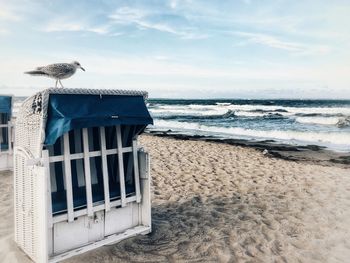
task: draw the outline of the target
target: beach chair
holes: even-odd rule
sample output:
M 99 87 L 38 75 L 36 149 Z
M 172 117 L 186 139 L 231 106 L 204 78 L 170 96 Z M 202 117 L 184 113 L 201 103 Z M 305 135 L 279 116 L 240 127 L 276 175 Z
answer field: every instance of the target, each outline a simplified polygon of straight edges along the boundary
M 138 135 L 142 133 L 147 125 L 153 123 L 145 104 L 146 92 L 132 91 L 72 89 L 47 89 L 27 99 L 18 112 L 16 123 L 16 140 L 14 149 L 15 203 L 15 240 L 20 248 L 35 262 L 57 262 L 75 255 L 140 234 L 151 233 L 151 213 L 149 159 L 147 153 L 137 145 Z
M 12 112 L 12 106 L 13 96 L 7 95 L 0 95 L 0 171 L 12 169 L 13 163 L 12 131 L 13 126 L 11 122 Z

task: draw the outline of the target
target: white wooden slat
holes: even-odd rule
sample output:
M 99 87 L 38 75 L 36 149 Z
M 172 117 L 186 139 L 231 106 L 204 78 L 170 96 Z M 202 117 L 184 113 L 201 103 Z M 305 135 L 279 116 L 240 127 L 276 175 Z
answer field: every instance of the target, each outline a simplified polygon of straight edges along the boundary
M 53 156 L 49 157 L 49 162 L 52 163 L 56 162 L 60 162 L 64 161 L 64 156 L 62 155 L 58 155 L 60 156 Z
M 57 191 L 56 178 L 55 164 L 54 163 L 50 163 L 50 156 L 48 160 L 49 164 L 49 168 L 51 181 L 51 192 L 55 192 Z M 48 148 L 48 152 L 49 156 L 52 155 L 54 155 L 54 152 L 53 145 L 50 145 Z M 45 163 L 45 160 L 42 161 Z
M 90 168 L 91 170 L 90 163 L 89 151 L 88 136 L 88 132 L 87 128 L 83 128 L 83 140 L 84 160 L 85 180 L 87 207 L 88 216 L 93 216 L 93 211 L 92 192 L 91 173 Z
M 97 171 L 98 168 L 96 166 L 96 158 L 91 158 L 90 161 L 90 166 L 91 184 L 93 185 L 98 184 Z M 90 146 L 94 149 L 97 145 L 94 144 L 94 136 L 96 135 L 93 128 L 88 128 L 88 144 L 90 148 Z M 100 153 L 99 156 L 101 155 Z
M 132 147 L 126 147 L 122 148 L 123 153 L 132 152 L 133 151 Z
M 124 173 L 123 154 L 122 148 L 121 131 L 121 126 L 117 124 L 116 129 L 117 142 L 118 156 L 118 167 L 120 183 L 121 201 L 121 205 L 122 207 L 126 206 L 126 195 L 125 182 Z
M 141 202 L 140 182 L 139 175 L 139 169 L 138 158 L 138 154 L 137 141 L 135 140 L 134 139 L 132 143 L 133 151 L 133 158 L 134 168 L 135 184 L 136 198 L 136 202 L 139 203 Z
M 96 157 L 101 156 L 101 151 L 95 151 L 87 153 L 89 154 L 89 157 Z
M 53 227 L 53 221 L 52 208 L 51 189 L 51 182 L 49 156 L 49 152 L 48 150 L 44 150 L 42 153 L 42 155 L 44 166 L 46 170 L 45 174 L 47 182 L 47 187 L 46 191 L 47 195 L 47 211 L 48 227 L 51 228 Z
M 107 155 L 116 154 L 118 153 L 118 149 L 107 149 L 106 152 Z M 122 150 L 123 153 L 132 152 L 132 147 L 123 147 Z
M 102 166 L 103 180 L 104 190 L 105 210 L 108 212 L 110 209 L 110 201 L 109 184 L 109 180 L 107 163 L 106 146 L 105 129 L 104 127 L 100 127 L 100 132 L 101 152 Z
M 59 155 L 55 156 L 50 156 L 50 163 L 56 162 L 60 162 L 64 161 L 64 156 L 62 155 Z M 84 157 L 84 153 L 77 153 L 75 154 L 70 154 L 69 158 L 72 160 L 83 159 Z M 89 157 L 96 157 L 101 156 L 101 151 L 94 151 L 88 153 Z M 118 149 L 106 149 L 106 155 L 118 154 Z M 122 148 L 122 150 L 123 153 L 132 152 L 132 147 L 126 147 Z
M 12 137 L 11 139 L 12 131 L 11 122 L 8 122 L 8 130 L 7 128 L 8 132 L 8 149 L 9 153 L 12 153 Z
M 118 152 L 118 150 L 116 149 L 107 149 L 106 151 L 106 155 L 108 155 L 117 154 Z
M 85 185 L 84 172 L 84 164 L 83 160 L 81 160 L 84 156 L 83 152 L 82 137 L 81 139 L 82 134 L 82 130 L 80 129 L 76 129 L 73 131 L 74 137 L 75 151 L 76 153 L 80 153 L 81 157 L 82 158 L 77 159 L 73 159 L 74 156 L 71 155 L 70 158 L 71 160 L 75 160 L 75 165 L 77 176 L 78 185 L 79 187 L 83 187 Z
M 65 132 L 64 137 L 64 159 L 65 175 L 66 191 L 67 203 L 68 219 L 69 223 L 74 221 L 74 216 L 73 195 L 72 185 L 71 166 L 71 161 L 69 157 L 70 153 L 69 138 L 69 134 Z
M 64 169 L 64 166 L 65 155 L 64 148 L 64 137 L 62 136 L 58 138 L 59 142 L 59 154 L 62 154 L 63 156 L 62 169 L 62 173 Z M 63 177 L 64 191 L 66 188 L 66 179 L 64 175 Z M 70 149 L 69 150 L 70 152 Z M 69 158 L 69 155 L 68 156 Z

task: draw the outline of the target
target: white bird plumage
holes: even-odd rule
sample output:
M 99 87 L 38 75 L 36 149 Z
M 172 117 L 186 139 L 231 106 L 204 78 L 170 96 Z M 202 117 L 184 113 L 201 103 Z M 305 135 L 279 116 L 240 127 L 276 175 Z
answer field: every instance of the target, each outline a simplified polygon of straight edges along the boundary
M 79 62 L 75 61 L 71 62 L 73 63 L 61 63 L 51 64 L 46 66 L 38 67 L 34 70 L 25 72 L 23 73 L 28 74 L 34 76 L 44 76 L 52 78 L 56 80 L 55 86 L 56 88 L 59 82 L 61 86 L 63 88 L 64 88 L 61 82 L 61 79 L 65 79 L 70 77 L 75 74 L 76 70 L 79 68 L 85 71 L 85 69 L 81 66 Z

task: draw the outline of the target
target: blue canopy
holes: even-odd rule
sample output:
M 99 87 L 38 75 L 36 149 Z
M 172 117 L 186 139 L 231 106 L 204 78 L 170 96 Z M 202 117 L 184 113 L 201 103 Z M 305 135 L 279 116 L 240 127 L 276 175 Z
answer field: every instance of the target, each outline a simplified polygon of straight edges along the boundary
M 2 96 L 1 94 L 0 99 L 0 113 L 7 113 L 11 114 L 11 105 L 12 97 L 10 96 Z
M 45 145 L 53 145 L 57 139 L 65 133 L 71 130 L 92 127 L 106 126 L 123 125 L 144 125 L 153 124 L 153 120 L 151 117 L 145 104 L 143 96 L 133 96 L 123 95 L 119 96 L 113 95 L 100 95 L 70 94 L 50 94 L 48 108 L 48 115 L 45 133 L 46 131 Z

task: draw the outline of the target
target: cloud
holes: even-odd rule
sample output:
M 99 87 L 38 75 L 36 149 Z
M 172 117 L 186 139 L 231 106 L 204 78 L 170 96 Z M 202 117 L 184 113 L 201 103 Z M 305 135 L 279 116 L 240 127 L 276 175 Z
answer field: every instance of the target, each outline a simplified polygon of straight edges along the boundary
M 173 9 L 175 9 L 179 7 L 179 4 L 187 4 L 192 2 L 192 0 L 170 0 L 169 2 L 169 6 Z
M 4 29 L 5 28 L 0 28 L 0 36 L 8 35 L 9 34 L 8 30 Z
M 118 25 L 118 31 L 121 26 L 125 26 L 132 25 L 141 30 L 152 30 L 177 36 L 183 39 L 201 39 L 208 38 L 207 34 L 200 33 L 196 32 L 196 29 L 172 24 L 169 22 L 164 22 L 155 11 L 126 7 L 121 7 L 111 14 L 106 16 L 107 20 L 103 23 L 95 26 L 94 23 L 88 19 L 84 19 L 87 21 L 74 21 L 69 18 L 60 18 L 49 22 L 46 26 L 40 29 L 45 32 L 62 32 L 66 31 L 77 32 L 79 31 L 84 32 L 90 32 L 102 35 L 108 35 L 112 36 L 121 35 L 121 33 L 115 34 L 114 30 Z
M 91 26 L 87 24 L 85 24 L 81 22 L 69 22 L 63 20 L 65 19 L 59 19 L 61 20 L 51 22 L 41 29 L 46 32 L 62 32 L 67 31 L 76 32 L 80 31 L 85 32 L 90 32 L 102 35 L 109 34 L 110 30 L 108 25 L 95 26 Z
M 178 0 L 171 0 L 169 4 L 172 9 L 175 9 L 176 8 L 178 4 Z
M 313 53 L 322 54 L 327 53 L 331 50 L 328 46 L 316 45 L 310 45 L 296 42 L 286 41 L 274 36 L 265 34 L 257 33 L 245 32 L 237 31 L 233 34 L 245 38 L 249 42 L 255 43 L 277 49 L 285 50 L 290 52 L 302 54 L 308 54 Z
M 102 23 L 97 25 L 89 19 L 86 19 L 82 21 L 76 21 L 68 17 L 64 18 L 61 17 L 46 24 L 46 25 L 40 29 L 45 32 L 89 32 L 95 33 L 101 35 L 118 36 L 124 34 L 122 33 L 115 32 L 116 29 L 120 30 L 122 26 L 127 26 L 132 25 L 141 30 L 152 30 L 177 36 L 183 39 L 201 39 L 208 38 L 208 34 L 198 33 L 195 28 L 186 28 L 183 26 L 176 26 L 168 22 L 164 22 L 155 11 L 126 7 L 121 7 L 111 14 L 106 16 L 107 20 Z
M 112 14 L 108 17 L 114 21 L 114 22 L 119 23 L 126 24 L 133 23 L 137 23 L 140 19 L 144 18 L 147 14 L 148 13 L 142 10 L 127 7 L 123 7 L 118 9 Z
M 7 21 L 19 21 L 20 19 L 20 18 L 15 12 L 11 10 L 7 7 L 2 5 L 0 9 L 0 20 Z
M 198 34 L 194 28 L 190 29 L 172 25 L 168 23 L 160 22 L 154 22 L 151 20 L 157 16 L 157 13 L 145 10 L 136 9 L 128 7 L 123 7 L 116 10 L 113 14 L 109 15 L 109 17 L 115 24 L 130 25 L 134 25 L 139 28 L 142 29 L 156 30 L 157 31 L 172 34 L 178 36 L 183 39 L 201 39 L 210 37 L 206 34 Z

